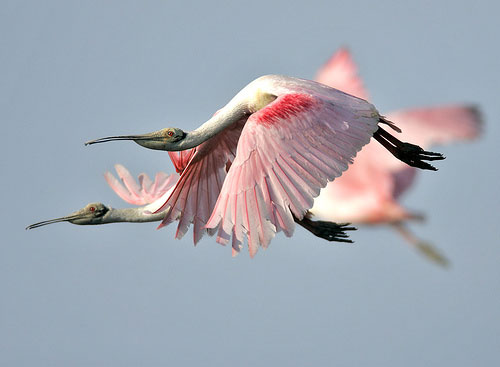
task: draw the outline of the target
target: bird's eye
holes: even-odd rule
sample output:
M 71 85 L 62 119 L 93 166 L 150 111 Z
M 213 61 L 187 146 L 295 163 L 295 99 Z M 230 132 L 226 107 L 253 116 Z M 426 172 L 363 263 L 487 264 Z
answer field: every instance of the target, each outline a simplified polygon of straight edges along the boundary
M 168 136 L 172 137 L 174 134 L 174 132 L 172 131 L 168 131 L 167 134 Z
M 92 207 L 89 208 L 90 211 L 93 212 L 97 209 L 96 208 L 92 206 Z

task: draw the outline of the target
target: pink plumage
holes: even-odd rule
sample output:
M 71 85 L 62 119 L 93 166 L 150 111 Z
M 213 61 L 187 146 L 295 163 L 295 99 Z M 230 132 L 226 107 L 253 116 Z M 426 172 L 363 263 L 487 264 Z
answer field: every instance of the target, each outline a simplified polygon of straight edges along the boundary
M 321 83 L 341 90 L 345 92 L 363 99 L 368 100 L 369 96 L 363 85 L 362 81 L 359 77 L 357 67 L 353 60 L 349 51 L 345 48 L 341 48 L 318 70 L 315 79 Z
M 239 251 L 247 238 L 251 257 L 261 247 L 267 247 L 276 233 L 282 231 L 288 236 L 292 236 L 296 221 L 312 231 L 317 231 L 304 218 L 322 187 L 342 174 L 362 147 L 367 144 L 372 136 L 401 160 L 420 168 L 435 169 L 424 160 L 444 159 L 440 154 L 425 151 L 417 146 L 400 141 L 378 126 L 380 122 L 399 130 L 379 114 L 375 107 L 365 100 L 317 82 L 277 75 L 270 75 L 256 79 L 240 91 L 231 101 L 204 124 L 192 132 L 171 128 L 145 135 L 110 137 L 87 142 L 91 144 L 115 140 L 134 140 L 139 144 L 152 149 L 167 150 L 180 177 L 170 191 L 147 207 L 149 211 L 165 214 L 159 228 L 178 220 L 176 238 L 181 238 L 192 224 L 195 245 L 205 233 L 217 233 L 217 242 L 223 244 L 232 243 L 233 253 Z M 328 63 L 338 72 L 323 71 L 332 80 L 339 80 L 361 93 L 362 87 L 348 53 L 344 52 L 342 56 Z M 139 202 L 141 190 L 129 176 L 119 171 L 126 191 L 110 179 L 110 185 L 120 194 L 132 202 Z M 334 76 L 343 70 L 348 74 L 340 78 Z M 141 185 L 149 187 L 150 183 L 144 178 Z M 336 236 L 329 233 L 325 238 L 331 240 Z M 312 232 L 320 236 L 325 236 L 324 232 Z
M 121 181 L 115 178 L 113 174 L 109 172 L 104 173 L 105 178 L 110 187 L 114 190 L 117 195 L 125 201 L 134 205 L 145 205 L 150 204 L 161 198 L 165 193 L 175 185 L 178 179 L 178 175 L 173 174 L 169 175 L 162 172 L 156 174 L 154 182 L 151 180 L 147 174 L 141 173 L 138 177 L 139 185 L 135 180 L 128 170 L 123 166 L 116 163 L 115 168 Z
M 179 164 L 183 153 L 171 153 L 176 169 L 182 173 L 171 195 L 156 211 L 166 211 L 166 215 L 160 227 L 179 220 L 176 237 L 181 238 L 192 224 L 195 244 L 207 230 L 210 234 L 218 231 L 217 242 L 225 244 L 231 241 L 234 250 L 239 251 L 244 239 L 248 239 L 251 257 L 255 254 L 259 246 L 266 247 L 277 232 L 283 231 L 287 236 L 291 236 L 294 228 L 294 217 L 302 218 L 326 183 L 342 173 L 362 146 L 367 143 L 377 128 L 379 115 L 374 107 L 365 101 L 310 81 L 278 76 L 259 78 L 259 88 L 265 87 L 276 99 L 254 113 L 231 125 L 217 135 L 189 151 L 190 162 Z M 250 93 L 260 93 L 258 88 L 250 86 Z
M 189 155 L 190 159 L 183 169 L 177 185 L 171 195 L 156 211 L 167 211 L 167 215 L 158 228 L 165 226 L 177 220 L 179 221 L 175 238 L 182 238 L 192 224 L 194 225 L 193 238 L 195 245 L 207 231 L 211 235 L 214 231 L 207 230 L 205 226 L 212 212 L 225 179 L 227 162 L 231 162 L 235 156 L 235 145 L 243 124 L 235 124 L 211 139 L 192 149 Z
M 288 236 L 293 235 L 294 223 L 292 215 L 300 219 L 311 206 L 320 189 L 326 185 L 327 181 L 340 176 L 362 145 L 368 142 L 376 127 L 371 123 L 373 111 L 359 109 L 335 108 L 329 101 L 308 95 L 292 94 L 282 95 L 266 107 L 252 115 L 246 123 L 239 139 L 237 149 L 238 153 L 227 176 L 207 227 L 216 228 L 220 225 L 217 239 L 218 243 L 227 244 L 232 236 L 232 248 L 238 251 L 247 236 L 251 257 L 255 254 L 259 246 L 267 247 L 275 233 L 282 231 Z M 349 125 L 351 121 L 356 121 L 356 124 Z
M 258 112 L 256 122 L 270 128 L 274 124 L 283 123 L 284 120 L 295 117 L 307 112 L 314 107 L 315 99 L 308 95 L 297 93 L 291 93 L 281 97 L 280 101 Z
M 311 211 L 319 218 L 332 221 L 345 221 L 357 223 L 383 223 L 399 221 L 415 217 L 398 203 L 396 199 L 411 186 L 417 170 L 394 159 L 384 148 L 372 141 L 362 149 L 349 169 L 343 176 L 328 185 L 315 200 L 315 205 Z M 387 114 L 387 119 L 397 124 L 402 129 L 401 140 L 409 140 L 425 148 L 435 144 L 442 144 L 460 140 L 468 140 L 478 136 L 481 125 L 477 108 L 470 106 L 455 105 L 405 110 Z M 345 91 L 350 91 L 362 96 L 368 95 L 364 90 L 355 65 L 346 49 L 341 49 L 320 71 L 317 77 L 320 82 Z

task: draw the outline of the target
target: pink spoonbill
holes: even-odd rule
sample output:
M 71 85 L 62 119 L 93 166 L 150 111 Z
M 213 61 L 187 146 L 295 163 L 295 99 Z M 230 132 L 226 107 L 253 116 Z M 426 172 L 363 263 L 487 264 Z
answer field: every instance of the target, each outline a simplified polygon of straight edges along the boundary
M 289 237 L 293 234 L 294 222 L 304 220 L 321 188 L 344 172 L 358 151 L 373 137 L 396 158 L 414 167 L 435 170 L 428 162 L 445 158 L 440 154 L 426 151 L 418 146 L 400 141 L 378 125 L 383 123 L 399 132 L 394 124 L 380 115 L 373 105 L 366 101 L 320 83 L 286 76 L 268 75 L 259 78 L 249 84 L 206 122 L 193 131 L 186 132 L 178 128 L 168 128 L 142 135 L 113 136 L 86 142 L 92 144 L 117 140 L 132 140 L 146 148 L 169 151 L 180 177 L 167 199 L 149 207 L 152 212 L 166 211 L 161 227 L 178 219 L 176 238 L 182 237 L 193 223 L 195 244 L 205 232 L 217 233 L 217 242 L 224 244 L 231 243 L 234 250 L 238 252 L 247 237 L 251 257 L 255 254 L 259 246 L 266 248 L 276 233 L 282 231 Z
M 105 179 L 118 196 L 128 203 L 138 206 L 133 208 L 117 209 L 99 202 L 89 203 L 83 208 L 67 216 L 40 222 L 30 225 L 25 229 L 34 229 L 49 224 L 61 222 L 68 222 L 80 225 L 96 225 L 122 222 L 137 223 L 154 222 L 163 220 L 167 212 L 163 211 L 152 213 L 152 209 L 164 203 L 171 193 L 180 176 L 176 174 L 166 174 L 162 172 L 157 173 L 154 182 L 144 173 L 140 174 L 137 183 L 127 169 L 119 164 L 115 165 L 119 180 L 109 172 L 105 172 Z M 353 243 L 344 231 L 356 229 L 347 225 L 333 223 L 329 221 L 315 221 L 307 218 L 296 222 L 317 236 L 330 241 Z
M 407 210 L 398 201 L 400 197 L 412 184 L 417 170 L 393 159 L 377 142 L 371 141 L 359 153 L 347 171 L 333 182 L 328 183 L 315 200 L 314 205 L 310 212 L 317 218 L 329 221 L 351 222 L 355 224 L 389 224 L 399 232 L 412 245 L 431 260 L 443 265 L 447 265 L 447 260 L 432 245 L 417 238 L 403 224 L 409 220 L 422 219 L 421 215 Z M 473 106 L 452 105 L 435 107 L 412 109 L 385 114 L 386 118 L 399 126 L 402 130 L 401 139 L 409 139 L 426 149 L 435 144 L 442 144 L 459 140 L 467 140 L 477 137 L 480 132 L 481 122 L 477 108 Z M 347 49 L 341 49 L 317 72 L 316 81 L 328 85 L 364 99 L 368 99 L 368 95 L 358 74 L 356 65 Z

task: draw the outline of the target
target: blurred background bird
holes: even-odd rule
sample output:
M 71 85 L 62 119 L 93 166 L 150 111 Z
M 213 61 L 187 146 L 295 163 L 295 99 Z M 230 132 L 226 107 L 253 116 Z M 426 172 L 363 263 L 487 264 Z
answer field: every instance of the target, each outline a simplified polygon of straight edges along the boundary
M 394 158 L 372 140 L 355 158 L 354 162 L 343 175 L 326 186 L 315 200 L 311 213 L 316 217 L 322 220 L 341 222 L 351 222 L 355 224 L 388 225 L 398 231 L 406 241 L 428 259 L 444 266 L 448 265 L 448 260 L 437 248 L 413 235 L 406 225 L 408 221 L 420 221 L 424 219 L 423 214 L 410 211 L 403 207 L 399 201 L 403 193 L 411 187 L 414 182 L 417 170 L 404 164 Z M 456 104 L 442 106 L 413 108 L 385 114 L 386 118 L 395 123 L 403 132 L 397 136 L 402 140 L 411 141 L 427 149 L 432 146 L 476 139 L 481 131 L 481 117 L 477 106 Z M 316 74 L 316 81 L 368 100 L 369 96 L 358 73 L 358 69 L 348 49 L 340 48 Z

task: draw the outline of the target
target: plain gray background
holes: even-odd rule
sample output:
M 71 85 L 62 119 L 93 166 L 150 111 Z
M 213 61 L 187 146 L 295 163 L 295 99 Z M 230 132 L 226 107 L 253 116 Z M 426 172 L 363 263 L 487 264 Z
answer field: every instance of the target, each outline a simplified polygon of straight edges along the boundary
M 155 1 L 3 1 L 0 8 L 0 97 L 2 192 L 0 263 L 0 364 L 4 366 L 162 366 L 190 365 L 247 366 L 253 365 L 324 366 L 498 366 L 500 345 L 499 157 L 499 46 L 498 4 L 493 1 L 373 1 L 236 2 L 230 1 L 185 2 Z M 485 134 L 478 142 L 438 148 L 447 155 L 438 172 L 423 172 L 404 202 L 408 207 L 428 213 L 428 223 L 411 225 L 414 232 L 438 246 L 453 263 L 445 270 L 425 261 L 388 228 L 362 228 L 352 235 L 355 245 L 329 244 L 298 228 L 291 239 L 278 234 L 267 251 L 260 251 L 252 261 L 246 251 L 233 260 L 230 250 L 205 237 L 195 249 L 190 234 L 180 241 L 173 240 L 174 226 L 156 231 L 156 224 L 123 224 L 89 227 L 59 224 L 25 232 L 27 224 L 67 214 L 94 200 L 120 207 L 126 206 L 107 186 L 101 175 L 119 161 L 135 173 L 173 170 L 166 153 L 147 150 L 127 141 L 84 147 L 85 140 L 116 134 L 143 133 L 169 126 L 193 129 L 203 122 L 251 80 L 263 74 L 276 73 L 308 78 L 343 44 L 351 49 L 376 106 L 383 112 L 400 108 L 456 102 L 479 103 L 485 118 Z

